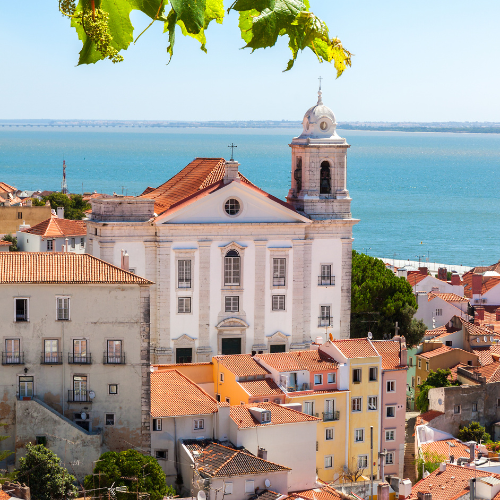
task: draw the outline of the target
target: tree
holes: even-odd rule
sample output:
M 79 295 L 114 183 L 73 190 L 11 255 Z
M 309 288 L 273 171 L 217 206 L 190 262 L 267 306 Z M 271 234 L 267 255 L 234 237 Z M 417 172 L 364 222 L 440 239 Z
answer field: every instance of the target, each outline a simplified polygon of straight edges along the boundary
M 17 242 L 17 237 L 13 236 L 11 235 L 13 234 L 7 234 L 3 236 L 2 241 L 7 241 L 11 243 L 11 244 L 9 247 L 9 251 L 14 252 L 14 251 L 18 251 Z
M 383 339 L 385 335 L 394 330 L 396 321 L 400 328 L 399 333 L 405 336 L 408 346 L 417 345 L 425 332 L 424 324 L 415 320 L 413 316 L 417 309 L 416 300 L 411 286 L 405 278 L 395 276 L 393 272 L 380 260 L 353 250 L 352 255 L 351 320 L 351 337 L 366 337 L 368 331 L 371 331 L 375 339 Z
M 59 207 L 64 207 L 64 215 L 65 219 L 80 220 L 85 216 L 85 211 L 91 208 L 90 204 L 84 201 L 82 195 L 73 195 L 70 197 L 60 192 L 54 192 L 42 199 L 45 204 L 49 200 L 52 209 L 56 210 Z
M 438 369 L 435 371 L 431 371 L 425 381 L 418 386 L 419 392 L 416 398 L 415 405 L 420 412 L 424 412 L 428 410 L 429 401 L 428 398 L 428 393 L 430 389 L 440 387 L 447 387 L 453 385 L 460 385 L 460 382 L 451 382 L 449 378 L 451 373 L 450 369 Z
M 165 474 L 155 458 L 144 455 L 135 450 L 130 449 L 122 452 L 106 452 L 102 454 L 93 471 L 93 474 L 85 477 L 84 486 L 86 490 L 92 490 L 99 487 L 100 480 L 100 487 L 123 486 L 127 486 L 129 492 L 138 492 L 149 493 L 151 500 L 162 500 L 167 492 L 172 493 L 171 489 L 168 490 L 165 482 Z M 117 493 L 118 500 L 125 500 L 131 496 L 123 493 Z M 99 481 L 95 477 L 100 474 Z
M 420 457 L 416 460 L 417 468 L 418 480 L 421 480 L 423 477 L 423 470 L 428 471 L 426 472 L 431 473 L 437 469 L 441 463 L 446 461 L 446 457 L 443 455 L 436 453 L 438 452 L 425 451 L 418 456 Z
M 83 45 L 80 54 L 78 64 L 89 64 L 108 58 L 114 63 L 122 61 L 123 57 L 119 52 L 127 49 L 132 42 L 136 42 L 144 32 L 156 21 L 163 23 L 164 33 L 168 33 L 168 43 L 167 52 L 171 58 L 173 54 L 176 27 L 180 28 L 182 35 L 189 36 L 199 41 L 201 50 L 206 51 L 206 31 L 212 21 L 222 25 L 225 13 L 223 0 L 171 0 L 170 3 L 164 0 L 79 0 L 78 5 L 75 0 L 59 0 L 59 8 L 62 14 L 71 19 L 71 23 Z M 341 41 L 337 38 L 330 38 L 327 25 L 309 10 L 309 0 L 234 0 L 227 10 L 228 14 L 233 10 L 239 13 L 239 28 L 246 47 L 253 50 L 275 46 L 279 36 L 288 36 L 288 44 L 292 54 L 285 71 L 291 69 L 297 57 L 298 52 L 308 48 L 314 52 L 320 62 L 333 62 L 339 77 L 351 61 L 351 53 L 343 48 Z M 134 39 L 134 29 L 130 20 L 131 10 L 139 10 L 151 18 L 151 23 Z
M 337 472 L 339 476 L 339 480 L 342 482 L 356 482 L 360 479 L 364 472 L 366 468 L 360 466 L 359 461 L 356 457 L 352 457 L 350 462 L 345 466 L 340 467 Z
M 465 442 L 470 441 L 474 441 L 477 443 L 484 442 L 482 443 L 491 442 L 491 436 L 486 432 L 485 427 L 481 426 L 478 422 L 471 422 L 468 428 L 465 426 L 460 429 L 457 436 L 459 440 Z
M 43 445 L 33 445 L 29 442 L 26 446 L 27 452 L 26 456 L 20 459 L 20 466 L 16 473 L 16 478 L 27 484 L 30 488 L 32 498 L 38 500 L 63 500 L 76 496 L 77 490 L 73 483 L 77 480 L 60 464 L 60 458 L 55 454 Z

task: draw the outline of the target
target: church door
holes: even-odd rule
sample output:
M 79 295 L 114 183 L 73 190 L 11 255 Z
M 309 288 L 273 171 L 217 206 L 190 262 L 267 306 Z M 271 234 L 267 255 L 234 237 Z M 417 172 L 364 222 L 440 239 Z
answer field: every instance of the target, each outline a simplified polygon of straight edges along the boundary
M 221 351 L 222 355 L 237 354 L 242 354 L 241 347 L 241 338 L 221 338 Z

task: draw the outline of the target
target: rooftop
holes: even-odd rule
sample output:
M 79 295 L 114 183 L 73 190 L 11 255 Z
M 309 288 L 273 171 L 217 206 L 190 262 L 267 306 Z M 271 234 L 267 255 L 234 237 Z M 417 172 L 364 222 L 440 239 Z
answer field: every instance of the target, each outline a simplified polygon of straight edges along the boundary
M 291 492 L 282 500 L 301 500 L 299 499 L 308 500 L 340 500 L 346 498 L 341 493 L 330 486 L 322 486 L 324 487 L 314 489 Z
M 176 370 L 170 370 L 166 371 L 156 371 L 151 373 L 151 415 L 156 418 L 189 415 L 199 415 L 216 413 L 218 409 L 216 400 L 188 378 Z
M 487 383 L 500 382 L 500 361 L 492 361 L 494 362 L 479 367 L 465 366 L 461 367 L 471 373 L 471 375 L 475 375 L 480 376 L 485 378 Z
M 499 284 L 500 284 L 500 277 L 488 277 L 482 276 L 481 295 L 485 294 L 488 291 Z M 475 273 L 471 271 L 463 275 L 464 289 L 464 293 L 466 297 L 471 298 L 473 297 L 472 290 L 472 277 Z
M 279 372 L 285 372 L 301 370 L 313 371 L 330 370 L 336 370 L 339 364 L 332 357 L 320 350 L 307 350 L 302 351 L 294 351 L 278 353 L 273 353 L 259 354 L 254 357 Z
M 455 460 L 460 457 L 469 457 L 470 455 L 469 446 L 466 444 L 456 439 L 445 439 L 447 440 L 434 441 L 426 443 L 421 444 L 420 446 L 423 452 L 427 452 L 436 453 L 443 456 L 448 460 L 451 454 L 455 457 Z M 476 451 L 476 457 L 478 454 L 476 449 Z
M 152 282 L 108 263 L 89 254 L 41 252 L 0 252 L 0 283 L 7 284 L 27 283 L 46 284 L 60 283 L 75 284 L 129 284 L 150 285 Z
M 240 381 L 239 383 L 242 388 L 251 396 L 255 397 L 260 396 L 269 396 L 284 395 L 283 391 L 279 387 L 272 379 L 267 378 L 262 380 L 246 381 Z
M 428 295 L 428 301 L 430 301 L 434 299 L 435 298 L 439 298 L 447 302 L 469 302 L 469 298 L 460 296 L 458 294 L 452 293 L 447 293 L 429 292 Z
M 255 360 L 250 354 L 235 354 L 233 355 L 222 355 L 213 357 L 213 363 L 219 363 L 222 365 L 235 375 L 239 376 L 266 375 L 270 372 L 260 365 Z
M 423 413 L 417 416 L 416 421 L 416 425 L 424 425 L 430 422 L 435 418 L 441 415 L 445 415 L 443 414 L 445 413 L 433 410 L 429 410 L 429 411 Z
M 456 350 L 456 348 L 454 348 L 447 346 L 443 346 L 436 349 L 430 351 L 419 353 L 418 356 L 428 359 L 432 358 L 451 351 Z
M 379 355 L 371 343 L 367 338 L 355 338 L 351 339 L 336 340 L 330 341 L 331 344 L 337 347 L 346 358 L 355 358 L 374 357 L 378 357 Z
M 377 351 L 382 357 L 382 370 L 390 370 L 407 369 L 407 365 L 401 365 L 400 360 L 400 342 L 396 340 L 373 340 L 372 343 Z
M 27 229 L 23 230 L 23 232 L 42 236 L 42 239 L 47 238 L 67 237 L 78 236 L 86 236 L 87 231 L 85 222 L 80 220 L 71 220 L 58 218 L 57 215 L 52 215 L 51 217 Z
M 480 364 L 483 365 L 487 365 L 491 363 L 496 359 L 500 358 L 500 345 L 496 344 L 491 345 L 482 347 L 478 346 L 473 348 L 472 351 L 474 354 L 478 355 Z

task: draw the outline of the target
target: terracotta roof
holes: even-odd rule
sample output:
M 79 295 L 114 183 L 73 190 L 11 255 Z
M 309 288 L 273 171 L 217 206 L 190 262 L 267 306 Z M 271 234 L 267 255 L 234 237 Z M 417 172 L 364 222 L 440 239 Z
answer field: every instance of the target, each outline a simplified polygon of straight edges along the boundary
M 407 280 L 410 284 L 413 287 L 419 283 L 429 275 L 424 275 L 419 272 L 420 271 L 416 271 L 407 274 Z
M 456 349 L 448 346 L 442 346 L 442 347 L 429 351 L 420 353 L 416 355 L 428 359 L 437 356 L 450 351 L 454 350 Z
M 473 268 L 470 272 L 473 273 L 483 273 L 489 271 L 495 271 L 500 273 L 500 259 L 498 262 L 489 266 L 478 266 Z
M 434 338 L 443 334 L 444 333 L 449 333 L 446 325 L 445 325 L 432 329 L 426 330 L 424 337 L 427 337 Z
M 330 356 L 324 352 L 319 350 L 305 350 L 303 351 L 294 351 L 278 353 L 273 353 L 259 354 L 255 356 L 255 360 L 261 360 L 264 364 L 269 366 L 279 372 L 285 372 L 301 370 L 315 371 L 330 370 L 336 370 L 339 364 Z
M 199 455 L 192 455 L 198 467 L 197 468 L 201 475 L 205 477 L 227 477 L 252 475 L 273 472 L 287 471 L 291 470 L 290 468 L 259 458 L 251 454 L 246 450 L 238 450 L 213 442 L 201 449 L 198 443 L 184 444 L 191 452 L 198 451 Z
M 249 354 L 237 354 L 233 355 L 222 355 L 213 357 L 214 362 L 218 362 L 230 371 L 237 376 L 268 375 L 270 372 L 257 363 L 253 357 Z
M 330 342 L 340 350 L 345 357 L 350 358 L 378 357 L 379 355 L 372 345 L 368 339 L 364 338 L 354 338 L 352 339 L 334 340 Z
M 429 292 L 428 295 L 428 301 L 430 301 L 434 299 L 435 298 L 439 298 L 447 302 L 469 302 L 469 298 L 460 296 L 458 294 L 452 293 L 445 293 Z
M 460 466 L 452 464 L 446 464 L 446 470 L 442 472 L 438 469 L 425 478 L 415 484 L 408 499 L 415 500 L 418 498 L 418 492 L 431 492 L 433 500 L 452 500 L 469 493 L 469 480 L 475 477 L 494 477 L 500 480 L 500 475 L 493 473 L 484 471 L 474 468 Z M 497 500 L 500 494 L 498 494 L 491 500 Z
M 390 340 L 373 340 L 372 343 L 377 351 L 382 357 L 382 370 L 390 370 L 407 369 L 407 365 L 401 365 L 399 356 L 400 350 L 400 344 L 398 341 Z
M 46 252 L 0 252 L 0 283 L 67 283 L 75 284 L 92 283 L 115 284 L 141 284 L 148 285 L 152 282 L 112 265 L 89 254 L 77 254 L 69 252 L 64 253 Z
M 314 489 L 291 492 L 283 500 L 297 500 L 301 499 L 308 500 L 340 500 L 346 498 L 346 497 L 332 487 L 330 486 L 322 486 L 324 487 Z
M 468 366 L 462 363 L 460 363 L 450 368 L 450 374 L 447 379 L 453 382 L 457 381 L 458 377 L 458 373 L 457 373 L 459 365 L 461 367 L 466 366 Z
M 166 417 L 188 415 L 198 415 L 216 413 L 218 409 L 216 400 L 188 378 L 176 370 L 169 370 L 167 371 L 156 371 L 151 373 L 151 413 L 152 417 Z
M 16 188 L 5 183 L 0 181 L 0 191 L 7 192 L 7 193 L 16 191 Z
M 284 393 L 272 379 L 267 378 L 263 380 L 245 381 L 239 382 L 240 386 L 251 396 L 266 396 L 283 395 Z
M 495 344 L 483 348 L 477 347 L 479 348 L 473 348 L 472 351 L 474 354 L 478 355 L 480 364 L 485 365 L 492 363 L 494 360 L 493 355 L 497 355 L 495 357 L 497 360 L 500 355 L 500 345 Z
M 10 500 L 12 497 L 4 491 L 0 490 L 0 500 Z
M 85 221 L 64 219 L 58 218 L 57 215 L 52 215 L 51 217 L 27 229 L 23 230 L 23 232 L 42 236 L 42 239 L 54 237 L 77 236 L 86 236 L 87 230 Z
M 453 455 L 456 459 L 460 457 L 469 457 L 470 453 L 468 445 L 456 439 L 447 439 L 445 440 L 435 441 L 424 443 L 420 445 L 422 452 L 432 452 L 437 454 L 442 455 L 448 459 L 450 455 Z M 477 458 L 478 453 L 476 449 L 475 454 Z M 452 446 L 450 448 L 449 442 Z
M 441 415 L 445 415 L 443 414 L 445 413 L 433 410 L 429 410 L 429 411 L 423 413 L 417 416 L 416 421 L 416 425 L 424 425 L 430 422 L 435 418 Z
M 494 331 L 484 326 L 475 325 L 475 324 L 468 321 L 462 318 L 459 318 L 464 328 L 468 331 L 469 335 L 489 336 L 494 335 Z
M 500 277 L 486 277 L 482 276 L 482 280 L 481 295 L 485 294 L 488 291 L 492 288 L 500 284 Z M 463 275 L 464 289 L 464 293 L 466 297 L 471 298 L 473 297 L 472 290 L 472 277 L 474 273 L 472 271 Z
M 239 428 L 249 428 L 261 426 L 277 425 L 313 421 L 318 421 L 321 419 L 303 413 L 271 402 L 265 403 L 258 403 L 236 406 L 231 406 L 230 413 L 231 419 L 237 424 Z M 250 408 L 262 408 L 271 412 L 271 422 L 261 424 L 250 412 Z
M 12 243 L 8 241 L 6 241 L 0 240 L 0 246 L 10 246 Z
M 464 366 L 462 367 L 472 374 L 476 374 L 482 377 L 485 377 L 487 383 L 500 382 L 500 361 L 492 361 L 494 362 L 478 367 Z
M 265 489 L 264 491 L 258 492 L 254 495 L 250 497 L 249 496 L 249 500 L 276 500 L 281 497 L 283 496 L 281 495 L 283 494 L 274 492 L 275 491 Z

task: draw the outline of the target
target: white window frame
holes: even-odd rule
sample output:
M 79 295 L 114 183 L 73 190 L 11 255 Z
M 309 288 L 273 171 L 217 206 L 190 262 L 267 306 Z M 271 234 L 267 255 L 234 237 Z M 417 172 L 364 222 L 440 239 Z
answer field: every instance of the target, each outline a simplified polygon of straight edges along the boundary
M 417 386 L 420 385 L 421 385 L 421 379 L 418 375 L 417 377 Z
M 245 493 L 250 493 L 254 494 L 255 492 L 255 484 L 254 480 L 245 480 Z
M 385 441 L 390 442 L 395 441 L 396 433 L 397 432 L 393 429 L 387 429 L 389 430 L 385 430 Z
M 325 429 L 325 441 L 333 441 L 334 439 L 334 428 L 332 427 Z
M 285 311 L 286 309 L 286 299 L 284 294 L 273 294 L 272 297 L 272 310 L 275 311 Z
M 358 468 L 360 469 L 364 469 L 368 468 L 368 455 L 364 454 L 360 455 L 358 455 Z M 362 463 L 361 461 L 362 459 Z
M 160 418 L 153 418 L 152 426 L 152 430 L 155 431 L 162 431 L 162 419 Z
M 46 240 L 47 246 L 47 251 L 53 251 L 54 247 L 55 240 L 53 239 L 48 239 Z
M 204 424 L 204 419 L 194 419 L 193 422 L 193 430 L 196 431 L 203 430 L 205 429 Z
M 421 360 L 422 359 L 418 358 L 418 364 L 417 362 L 418 365 L 419 370 L 421 367 Z
M 271 422 L 271 412 L 269 411 L 265 411 L 261 413 L 262 423 L 266 423 Z
M 29 297 L 14 297 L 14 322 L 25 323 L 30 321 L 30 317 L 29 313 L 30 309 L 30 303 Z M 26 319 L 18 320 L 16 311 L 17 309 L 17 300 L 25 300 L 26 302 Z
M 224 485 L 224 495 L 229 495 L 233 493 L 233 483 L 231 482 L 225 482 Z
M 108 384 L 108 395 L 118 395 L 119 391 L 119 384 L 113 383 L 115 384 Z M 116 392 L 111 392 L 111 387 L 114 386 L 116 387 Z
M 323 385 L 323 374 L 314 374 L 314 385 Z M 317 380 L 316 377 L 319 377 L 319 382 L 315 381 Z
M 362 397 L 352 397 L 351 400 L 351 412 L 354 413 L 362 412 Z M 354 407 L 355 406 L 359 409 L 354 409 Z M 356 400 L 356 405 L 355 403 Z
M 332 373 L 328 373 L 327 376 L 328 384 L 335 384 L 336 382 L 336 373 L 334 372 L 330 372 Z
M 71 319 L 71 303 L 70 296 L 56 296 L 56 320 L 59 321 L 70 321 Z M 68 308 L 64 307 L 64 301 L 67 300 L 67 307 Z M 67 309 L 67 317 L 62 317 L 65 316 L 64 311 Z M 61 300 L 62 302 L 63 307 L 61 308 L 59 307 L 60 303 Z M 60 314 L 60 311 L 64 312 L 63 313 L 64 314 Z
M 478 406 L 477 405 L 477 401 L 476 403 L 472 403 L 472 412 L 477 412 L 478 410 L 477 411 Z
M 227 312 L 231 313 L 235 313 L 239 312 L 239 301 L 240 297 L 238 296 L 225 296 L 224 299 L 224 311 Z
M 191 258 L 178 258 L 177 261 L 177 289 L 186 289 L 188 290 L 193 288 L 192 273 L 193 263 Z
M 326 455 L 324 458 L 324 463 L 325 469 L 329 469 L 333 468 L 333 462 L 334 464 L 333 455 Z
M 429 363 L 430 362 L 426 361 L 426 365 L 424 366 L 426 366 L 425 370 L 428 371 L 429 371 Z
M 84 248 L 85 246 L 85 238 L 80 238 L 80 248 Z
M 356 428 L 354 434 L 354 442 L 357 443 L 364 443 L 365 439 L 365 429 L 363 428 Z
M 368 396 L 367 399 L 367 411 L 378 411 L 378 396 Z M 370 400 L 374 400 L 375 404 L 375 408 L 370 408 L 371 403 L 373 406 L 373 401 Z
M 374 382 L 378 381 L 378 368 L 376 367 L 370 367 L 369 370 L 369 382 Z M 372 374 L 372 370 L 374 370 L 375 376 L 375 378 L 373 379 L 371 378 Z
M 303 404 L 303 408 L 302 412 L 308 415 L 313 416 L 314 416 L 314 401 L 304 401 Z M 308 409 L 309 407 L 310 409 L 310 410 Z
M 224 287 L 242 287 L 242 261 L 241 250 L 233 248 L 228 248 L 223 257 L 223 283 Z M 237 252 L 237 256 L 228 256 L 227 254 L 232 251 Z
M 116 416 L 114 412 L 105 412 L 104 417 L 104 425 L 107 426 L 112 427 L 110 426 L 115 426 L 116 422 Z M 107 417 L 108 415 L 112 415 L 113 417 L 113 422 L 112 424 L 108 424 L 107 421 Z
M 192 312 L 192 298 L 190 297 L 178 297 L 178 304 L 177 313 L 180 314 L 191 314 Z
M 272 262 L 272 277 L 273 281 L 272 284 L 273 288 L 277 288 L 285 286 L 287 281 L 286 277 L 286 273 L 287 267 L 286 257 L 273 257 Z M 275 285 L 275 278 L 278 281 Z
M 387 405 L 385 408 L 385 417 L 388 418 L 396 418 L 396 406 L 394 405 Z M 388 411 L 391 407 L 393 410 L 393 414 L 392 416 L 388 415 Z
M 385 465 L 394 465 L 394 452 L 387 452 L 385 458 Z
M 394 380 L 387 380 L 386 383 L 386 392 L 388 393 L 392 393 L 396 392 L 396 381 Z
M 436 316 L 442 316 L 442 310 L 443 309 L 439 308 L 437 310 L 436 308 L 435 315 Z
M 352 383 L 357 384 L 361 383 L 362 381 L 362 369 L 360 368 L 353 368 L 352 371 Z M 356 381 L 354 375 L 355 371 L 357 374 L 359 371 L 359 379 L 357 380 Z

